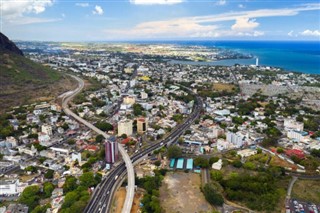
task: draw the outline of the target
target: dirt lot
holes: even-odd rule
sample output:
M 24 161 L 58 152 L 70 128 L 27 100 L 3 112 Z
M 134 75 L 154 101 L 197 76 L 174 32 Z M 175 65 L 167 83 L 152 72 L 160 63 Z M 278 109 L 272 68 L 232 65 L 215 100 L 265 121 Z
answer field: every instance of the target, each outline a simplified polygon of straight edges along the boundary
M 270 162 L 270 165 L 273 166 L 278 166 L 292 168 L 293 170 L 297 169 L 297 166 L 294 165 L 287 162 L 288 161 L 283 160 L 276 156 L 272 156 L 272 158 Z
M 320 181 L 318 180 L 297 180 L 294 185 L 292 192 L 292 198 L 299 199 L 299 200 L 313 202 L 317 204 L 320 204 Z
M 219 91 L 226 91 L 231 92 L 232 90 L 233 88 L 234 90 L 235 86 L 231 84 L 221 83 L 214 83 L 213 85 L 213 89 Z
M 162 183 L 160 190 L 160 194 L 161 206 L 164 210 L 165 213 L 187 213 L 208 212 L 212 212 L 213 209 L 210 205 L 205 199 L 204 196 L 200 190 L 201 182 L 200 175 L 194 173 L 174 172 L 176 173 L 169 172 L 165 177 Z
M 114 201 L 112 207 L 113 205 L 112 212 L 115 213 L 121 213 L 121 212 L 124 202 L 126 194 L 126 191 L 124 187 L 122 187 L 116 192 Z M 131 213 L 137 213 L 140 208 L 139 206 L 140 202 L 141 197 L 142 199 L 143 194 L 139 189 L 135 194 L 135 196 L 133 204 L 131 211 Z

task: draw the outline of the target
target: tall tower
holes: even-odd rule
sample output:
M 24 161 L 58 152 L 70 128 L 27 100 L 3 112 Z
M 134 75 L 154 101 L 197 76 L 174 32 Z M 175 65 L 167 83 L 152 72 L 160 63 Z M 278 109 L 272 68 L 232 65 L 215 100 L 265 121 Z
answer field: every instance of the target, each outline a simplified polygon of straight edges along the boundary
M 257 56 L 256 61 L 256 66 L 259 66 L 259 58 Z
M 105 143 L 105 159 L 107 164 L 112 164 L 116 162 L 118 160 L 119 156 L 118 148 L 118 144 L 115 137 L 110 137 Z

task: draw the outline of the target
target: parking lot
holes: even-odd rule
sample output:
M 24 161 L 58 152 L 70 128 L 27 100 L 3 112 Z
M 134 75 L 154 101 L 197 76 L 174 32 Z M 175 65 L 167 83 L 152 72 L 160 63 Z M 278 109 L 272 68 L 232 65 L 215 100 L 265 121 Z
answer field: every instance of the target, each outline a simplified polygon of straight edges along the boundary
M 286 209 L 286 213 L 320 213 L 320 206 L 319 204 L 317 205 L 313 203 L 311 203 L 300 201 L 295 199 L 291 199 L 287 201 Z

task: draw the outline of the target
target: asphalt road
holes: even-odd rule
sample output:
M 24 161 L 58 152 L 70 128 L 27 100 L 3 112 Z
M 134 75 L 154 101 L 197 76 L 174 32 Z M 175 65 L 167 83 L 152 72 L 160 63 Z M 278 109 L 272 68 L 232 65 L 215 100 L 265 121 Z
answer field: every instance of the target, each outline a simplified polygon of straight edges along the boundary
M 119 150 L 125 163 L 125 167 L 127 171 L 128 177 L 128 181 L 126 197 L 124 205 L 122 211 L 124 213 L 130 212 L 132 206 L 134 195 L 135 178 L 133 166 L 129 156 L 122 146 L 120 144 L 119 146 Z M 74 78 L 78 81 L 79 85 L 76 89 L 61 96 L 63 97 L 62 106 L 63 109 L 66 114 L 71 116 L 79 122 L 80 122 L 97 133 L 103 135 L 107 140 L 110 136 L 96 127 L 92 124 L 85 120 L 81 118 L 70 110 L 68 107 L 68 102 L 83 89 L 84 85 L 84 84 L 83 80 L 75 76 L 71 76 Z M 102 202 L 101 203 L 97 205 L 89 206 L 89 208 L 87 212 L 106 212 L 100 210 L 105 208 L 102 208 L 107 206 L 106 203 Z M 107 178 L 116 180 L 118 177 L 116 173 L 114 176 Z M 100 197 L 97 197 L 94 193 L 93 201 L 100 199 Z M 121 169 L 121 173 L 124 166 L 124 164 L 120 169 Z M 104 186 L 103 188 L 104 189 L 100 191 L 105 191 Z M 102 184 L 100 187 L 103 186 Z M 108 189 L 111 187 L 107 188 Z
M 112 201 L 113 195 L 116 189 L 117 183 L 120 177 L 124 176 L 126 172 L 125 165 L 124 163 L 120 163 L 117 167 L 113 168 L 97 187 L 94 192 L 91 199 L 84 212 L 92 213 L 101 212 L 106 212 L 110 211 L 110 205 Z M 201 109 L 203 104 L 201 98 L 197 97 L 195 104 L 194 110 L 183 124 L 181 124 L 176 128 L 163 140 L 153 144 L 143 150 L 140 151 L 131 156 L 131 160 L 133 164 L 138 161 L 142 159 L 147 155 L 157 149 L 170 144 L 175 143 L 178 139 L 191 124 L 199 117 Z M 193 93 L 190 89 L 186 88 L 189 92 Z

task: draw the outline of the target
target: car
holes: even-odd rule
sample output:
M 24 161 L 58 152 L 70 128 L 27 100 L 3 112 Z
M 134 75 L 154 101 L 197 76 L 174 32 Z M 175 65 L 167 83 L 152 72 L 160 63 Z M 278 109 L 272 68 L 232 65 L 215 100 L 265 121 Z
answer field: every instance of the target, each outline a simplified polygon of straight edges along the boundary
M 109 190 L 107 193 L 107 196 L 110 192 Z

